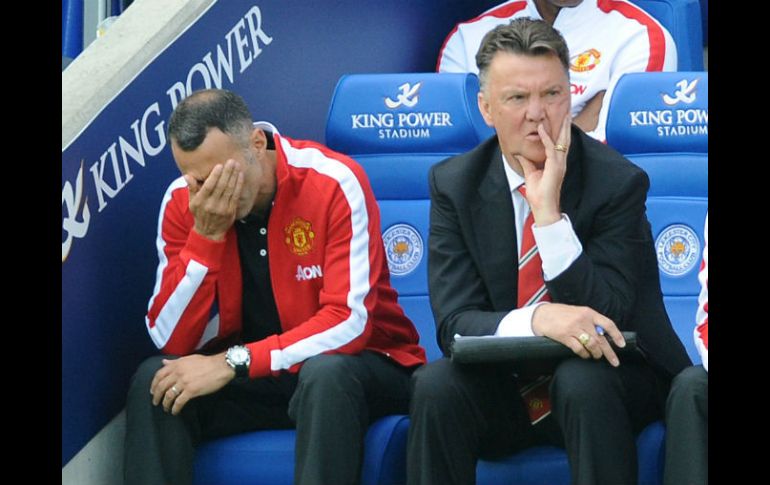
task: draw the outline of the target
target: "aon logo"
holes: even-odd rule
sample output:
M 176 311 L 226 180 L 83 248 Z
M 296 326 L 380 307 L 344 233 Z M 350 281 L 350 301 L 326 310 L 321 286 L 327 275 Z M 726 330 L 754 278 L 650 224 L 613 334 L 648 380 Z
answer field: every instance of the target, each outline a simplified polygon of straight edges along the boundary
M 296 278 L 298 281 L 309 280 L 324 276 L 320 265 L 313 265 L 304 267 L 299 265 L 298 264 L 297 269 Z

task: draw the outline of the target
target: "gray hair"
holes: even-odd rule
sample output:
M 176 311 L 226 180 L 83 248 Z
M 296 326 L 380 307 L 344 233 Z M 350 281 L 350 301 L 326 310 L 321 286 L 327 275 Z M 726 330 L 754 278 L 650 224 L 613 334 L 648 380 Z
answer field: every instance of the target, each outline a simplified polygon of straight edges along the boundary
M 484 89 L 489 66 L 497 52 L 501 51 L 516 54 L 521 54 L 533 56 L 556 55 L 564 68 L 569 78 L 569 56 L 567 44 L 562 35 L 548 23 L 542 20 L 537 20 L 527 17 L 512 20 L 509 24 L 499 25 L 487 33 L 482 40 L 481 45 L 476 55 L 476 61 L 479 71 L 480 88 Z
M 242 97 L 232 91 L 216 89 L 208 89 L 195 92 L 183 100 L 174 110 L 169 121 L 168 132 L 169 138 L 176 142 L 177 146 L 184 151 L 188 152 L 198 148 L 211 128 L 216 128 L 231 136 L 244 148 L 248 147 L 250 134 L 253 130 L 252 117 L 246 104 Z

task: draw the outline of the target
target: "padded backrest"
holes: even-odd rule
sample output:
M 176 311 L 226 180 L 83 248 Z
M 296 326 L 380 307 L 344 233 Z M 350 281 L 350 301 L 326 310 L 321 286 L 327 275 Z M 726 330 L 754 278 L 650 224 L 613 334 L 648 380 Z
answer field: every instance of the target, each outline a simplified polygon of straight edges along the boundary
M 657 255 L 663 294 L 669 316 L 691 359 L 697 363 L 700 359 L 693 342 L 693 330 L 700 286 L 697 277 L 702 257 L 704 224 L 708 206 L 708 72 L 673 72 L 669 73 L 637 73 L 623 76 L 618 83 L 610 101 L 607 128 L 607 142 L 647 172 L 651 181 L 647 199 L 647 214 L 651 224 Z
M 643 8 L 664 26 L 672 36 L 677 46 L 678 60 L 678 71 L 695 71 L 704 69 L 703 58 L 703 36 L 700 4 L 698 0 L 629 0 L 633 3 Z
M 450 156 L 467 151 L 495 133 L 484 122 L 477 105 L 478 79 L 474 74 L 403 73 L 399 74 L 363 74 L 343 76 L 337 84 L 330 107 L 326 131 L 326 145 L 352 157 L 366 170 L 380 208 L 383 237 L 393 286 L 399 293 L 399 301 L 420 332 L 422 345 L 427 349 L 429 361 L 441 356 L 435 337 L 435 326 L 428 298 L 427 273 L 427 251 L 430 201 L 427 174 L 432 165 Z

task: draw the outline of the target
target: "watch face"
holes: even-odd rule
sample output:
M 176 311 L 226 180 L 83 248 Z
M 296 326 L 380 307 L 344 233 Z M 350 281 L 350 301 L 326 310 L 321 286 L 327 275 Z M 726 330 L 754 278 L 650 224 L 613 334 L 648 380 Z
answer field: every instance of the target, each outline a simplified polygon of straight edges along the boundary
M 241 376 L 247 374 L 250 361 L 250 352 L 248 348 L 244 346 L 235 346 L 228 349 L 226 356 L 226 362 L 235 369 L 236 375 Z
M 236 347 L 233 348 L 230 356 L 232 361 L 237 365 L 245 363 L 249 359 L 249 355 L 247 351 L 244 347 Z

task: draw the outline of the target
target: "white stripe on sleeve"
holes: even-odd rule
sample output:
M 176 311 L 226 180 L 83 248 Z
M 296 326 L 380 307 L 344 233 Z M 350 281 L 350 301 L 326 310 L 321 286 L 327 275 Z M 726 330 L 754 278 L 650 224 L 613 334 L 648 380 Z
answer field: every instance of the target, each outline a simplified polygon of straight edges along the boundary
M 153 341 L 158 348 L 163 348 L 166 344 L 184 311 L 206 275 L 208 268 L 200 263 L 191 260 L 186 269 L 185 275 L 167 301 L 155 321 L 155 326 L 151 328 L 149 318 L 145 316 L 146 326 Z M 179 177 L 170 184 L 164 195 L 158 217 L 156 245 L 159 261 L 153 293 L 148 305 L 148 313 L 160 291 L 163 273 L 168 265 L 168 261 L 165 252 L 166 243 L 162 235 L 162 229 L 165 212 L 175 190 L 188 186 L 183 177 Z

